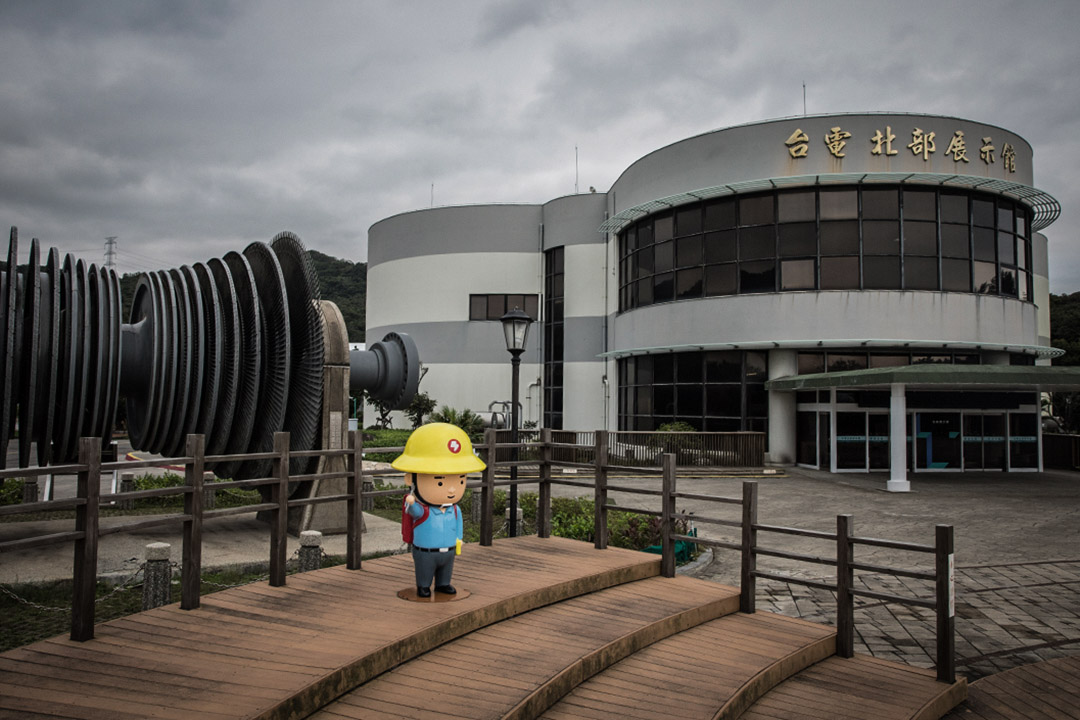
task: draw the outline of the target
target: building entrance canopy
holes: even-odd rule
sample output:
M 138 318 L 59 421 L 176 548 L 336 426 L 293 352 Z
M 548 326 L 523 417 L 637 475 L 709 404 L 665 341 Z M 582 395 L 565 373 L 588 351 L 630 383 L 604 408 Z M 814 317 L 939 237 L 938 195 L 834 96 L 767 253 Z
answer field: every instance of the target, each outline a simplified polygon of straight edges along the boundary
M 1015 426 L 1009 428 L 1009 456 L 1005 455 L 1005 425 L 1010 394 L 1050 391 L 1080 389 L 1080 367 L 1066 367 L 985 365 L 976 366 L 922 364 L 791 376 L 773 379 L 766 383 L 767 390 L 781 392 L 852 389 L 889 390 L 887 445 L 883 445 L 883 418 L 878 416 L 877 450 L 887 447 L 890 478 L 886 489 L 905 492 L 911 488 L 907 478 L 910 450 L 914 451 L 918 469 L 937 469 L 966 464 L 969 455 L 974 467 L 986 467 L 988 447 L 992 463 L 1013 467 L 1041 466 L 1041 434 L 1036 410 L 1008 414 Z M 908 400 L 917 396 L 967 395 L 990 396 L 979 401 L 1002 409 L 991 413 L 951 411 L 915 412 L 913 425 L 908 415 Z M 829 413 L 832 441 L 866 441 L 871 439 L 865 427 L 853 436 L 841 432 L 840 420 L 866 424 L 866 418 L 858 412 L 837 412 L 835 391 Z M 829 450 L 833 471 L 837 466 L 836 450 Z M 912 390 L 935 391 L 907 395 Z
M 772 391 L 793 391 L 838 388 L 886 388 L 896 385 L 958 390 L 1004 390 L 1059 391 L 1080 390 L 1080 367 L 1016 366 L 983 365 L 971 366 L 926 364 L 799 375 L 773 379 L 766 383 L 766 389 Z

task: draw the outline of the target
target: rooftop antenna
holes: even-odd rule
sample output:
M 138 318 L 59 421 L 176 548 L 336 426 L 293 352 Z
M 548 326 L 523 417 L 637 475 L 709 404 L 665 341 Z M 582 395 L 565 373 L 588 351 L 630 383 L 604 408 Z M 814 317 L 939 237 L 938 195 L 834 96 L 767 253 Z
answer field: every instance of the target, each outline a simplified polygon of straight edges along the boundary
M 434 203 L 434 183 L 431 183 L 431 197 L 430 201 L 431 205 L 430 205 L 433 209 Z
M 803 95 L 803 102 L 804 118 L 807 114 L 806 101 L 806 86 L 805 82 L 802 83 Z
M 578 192 L 578 148 L 575 144 L 575 186 L 574 191 L 576 195 Z

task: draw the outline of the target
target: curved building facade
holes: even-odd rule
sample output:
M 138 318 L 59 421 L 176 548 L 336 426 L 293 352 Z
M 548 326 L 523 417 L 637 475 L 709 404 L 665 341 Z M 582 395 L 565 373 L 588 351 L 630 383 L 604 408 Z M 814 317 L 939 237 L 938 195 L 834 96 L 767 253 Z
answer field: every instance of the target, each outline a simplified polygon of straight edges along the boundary
M 985 368 L 1045 365 L 1050 359 L 1046 228 L 1060 212 L 1055 199 L 1033 187 L 1032 149 L 1024 139 L 1002 128 L 951 117 L 906 114 L 840 114 L 782 119 L 723 129 L 683 140 L 649 154 L 629 166 L 606 193 L 577 194 L 540 205 L 437 208 L 394 216 L 372 226 L 369 237 L 368 327 L 373 336 L 391 328 L 413 333 L 429 373 L 422 387 L 442 403 L 479 410 L 509 397 L 510 368 L 497 317 L 518 304 L 537 318 L 521 373 L 524 419 L 552 428 L 653 430 L 668 422 L 684 421 L 703 431 L 765 431 L 770 461 L 841 470 L 886 470 L 900 462 L 915 470 L 1039 468 L 1039 380 L 1006 382 Z M 932 365 L 935 377 L 908 375 L 878 371 Z

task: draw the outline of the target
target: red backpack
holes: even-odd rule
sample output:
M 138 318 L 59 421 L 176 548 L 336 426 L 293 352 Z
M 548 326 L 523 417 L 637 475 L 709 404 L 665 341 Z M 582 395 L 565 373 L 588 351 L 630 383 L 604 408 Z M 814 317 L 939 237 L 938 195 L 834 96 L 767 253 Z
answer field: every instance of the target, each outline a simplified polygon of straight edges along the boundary
M 411 544 L 413 541 L 413 532 L 415 527 L 427 520 L 430 514 L 430 507 L 425 503 L 419 503 L 424 507 L 420 517 L 414 519 L 407 511 L 407 506 L 403 498 L 401 527 L 403 542 Z M 458 505 L 454 504 L 455 516 L 459 511 Z

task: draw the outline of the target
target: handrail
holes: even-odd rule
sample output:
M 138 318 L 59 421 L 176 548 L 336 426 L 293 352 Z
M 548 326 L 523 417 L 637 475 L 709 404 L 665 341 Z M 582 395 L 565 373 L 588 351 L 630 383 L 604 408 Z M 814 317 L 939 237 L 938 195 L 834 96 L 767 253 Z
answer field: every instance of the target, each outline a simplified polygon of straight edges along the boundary
M 757 522 L 757 482 L 744 481 L 740 498 L 676 491 L 676 451 L 660 455 L 660 468 L 622 464 L 630 455 L 622 438 L 646 436 L 648 441 L 633 447 L 654 447 L 659 433 L 590 432 L 591 445 L 553 440 L 570 432 L 540 429 L 538 442 L 501 443 L 495 429 L 486 430 L 484 441 L 473 445 L 487 460 L 481 479 L 468 482 L 480 504 L 480 544 L 492 544 L 494 490 L 499 487 L 538 483 L 537 535 L 547 538 L 551 532 L 551 486 L 560 485 L 592 489 L 594 497 L 594 533 L 597 550 L 608 546 L 608 512 L 623 509 L 661 518 L 661 574 L 671 577 L 675 572 L 674 548 L 676 540 L 740 552 L 740 610 L 754 613 L 757 579 L 774 580 L 837 592 L 837 654 L 851 655 L 854 632 L 854 597 L 864 597 L 936 609 L 939 680 L 954 679 L 954 625 L 953 528 L 939 524 L 933 545 L 854 535 L 851 515 L 838 515 L 836 533 Z M 75 541 L 75 571 L 72 607 L 72 640 L 92 638 L 98 538 L 106 535 L 177 523 L 183 524 L 181 608 L 199 607 L 203 520 L 265 510 L 270 518 L 270 585 L 284 585 L 288 510 L 332 502 L 347 503 L 347 569 L 361 568 L 363 507 L 378 497 L 402 496 L 409 488 L 374 489 L 373 478 L 401 474 L 393 470 L 364 470 L 363 457 L 368 453 L 402 451 L 401 447 L 365 448 L 361 434 L 353 431 L 345 448 L 290 452 L 288 433 L 275 433 L 273 452 L 206 456 L 203 436 L 189 435 L 183 457 L 101 463 L 101 441 L 97 438 L 80 438 L 78 463 L 0 471 L 0 478 L 77 473 L 76 498 L 0 507 L 0 516 L 54 509 L 75 510 L 75 530 L 0 543 L 0 552 L 64 542 Z M 183 465 L 185 480 L 183 486 L 106 494 L 99 493 L 101 472 L 163 465 Z M 98 525 L 101 502 L 182 496 L 183 512 L 151 517 L 103 528 Z M 891 575 L 935 582 L 935 598 L 906 597 L 853 586 L 856 571 Z M 856 545 L 935 555 L 934 572 L 854 561 Z M 206 464 L 237 460 L 271 460 L 272 470 L 268 477 L 203 484 Z M 835 584 L 757 569 L 759 556 L 836 567 Z M 758 545 L 759 532 L 789 535 L 836 543 L 836 558 Z M 232 508 L 204 508 L 204 489 L 221 490 L 265 487 L 263 502 Z M 289 498 L 289 484 L 317 478 L 346 479 L 347 492 L 306 498 Z M 344 458 L 347 470 L 319 474 L 289 474 L 290 457 Z M 678 511 L 675 503 L 689 500 L 740 506 L 740 519 L 701 516 Z M 739 541 L 706 538 L 677 531 L 675 522 L 688 521 L 740 529 Z M 625 508 L 608 502 L 612 491 L 660 498 L 661 510 Z M 610 472 L 659 474 L 661 489 L 608 483 Z M 515 470 L 524 465 L 536 465 L 537 477 L 495 480 L 496 470 Z M 590 480 L 553 476 L 555 468 L 582 468 L 592 472 Z M 525 461 L 498 458 L 501 452 L 525 448 L 538 457 Z M 612 455 L 613 445 L 628 457 Z M 582 453 L 593 462 L 580 462 Z M 748 433 L 750 441 L 762 434 Z

